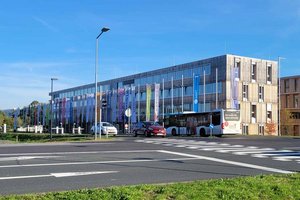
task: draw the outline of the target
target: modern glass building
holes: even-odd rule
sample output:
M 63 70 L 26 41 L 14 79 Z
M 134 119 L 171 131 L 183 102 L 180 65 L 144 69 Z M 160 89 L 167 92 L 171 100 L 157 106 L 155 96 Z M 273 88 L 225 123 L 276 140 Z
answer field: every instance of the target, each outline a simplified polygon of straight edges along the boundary
M 241 110 L 242 122 L 241 126 L 244 134 L 265 134 L 265 127 L 266 123 L 277 122 L 278 101 L 277 92 L 277 62 L 275 61 L 244 57 L 235 55 L 224 55 L 215 57 L 169 67 L 151 71 L 99 82 L 97 85 L 98 109 L 97 113 L 99 118 L 101 108 L 101 113 L 102 121 L 106 121 L 119 124 L 121 128 L 129 120 L 124 111 L 130 108 L 132 114 L 130 118 L 131 123 L 147 120 L 154 121 L 161 121 L 166 114 L 190 111 L 198 112 L 209 111 L 219 108 L 235 108 Z M 88 131 L 94 122 L 95 104 L 95 83 L 90 84 L 58 91 L 54 91 L 51 95 L 53 95 L 53 124 L 67 127 L 74 126 L 82 126 Z M 100 106 L 101 102 L 107 106 Z

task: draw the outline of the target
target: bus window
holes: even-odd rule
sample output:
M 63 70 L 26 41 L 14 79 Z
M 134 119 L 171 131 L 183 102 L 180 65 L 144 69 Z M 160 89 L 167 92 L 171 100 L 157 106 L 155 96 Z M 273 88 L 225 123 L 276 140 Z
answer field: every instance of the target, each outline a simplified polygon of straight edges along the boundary
M 214 112 L 216 113 L 212 113 L 212 124 L 215 125 L 220 125 L 221 121 L 221 116 L 220 112 Z

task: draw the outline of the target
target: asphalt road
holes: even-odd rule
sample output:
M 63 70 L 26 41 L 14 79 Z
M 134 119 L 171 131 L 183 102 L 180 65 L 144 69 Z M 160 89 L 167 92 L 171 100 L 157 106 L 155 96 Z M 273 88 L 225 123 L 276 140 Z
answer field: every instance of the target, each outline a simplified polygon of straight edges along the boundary
M 274 173 L 287 173 L 300 172 L 300 138 L 254 137 L 239 137 L 208 138 L 186 137 L 162 138 L 126 137 L 118 138 L 114 141 L 83 143 L 32 144 L 8 145 L 0 144 L 0 194 L 14 194 L 69 190 L 74 189 L 104 187 L 118 185 L 132 185 L 146 183 L 165 183 L 196 180 Z

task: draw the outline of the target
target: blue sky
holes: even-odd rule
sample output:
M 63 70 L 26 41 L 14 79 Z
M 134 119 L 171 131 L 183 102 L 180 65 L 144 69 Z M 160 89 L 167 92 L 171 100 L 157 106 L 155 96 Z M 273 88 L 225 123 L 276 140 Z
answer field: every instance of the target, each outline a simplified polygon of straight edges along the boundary
M 95 54 L 95 39 L 102 27 L 106 26 L 112 29 L 101 36 L 99 46 L 99 80 L 104 80 L 202 59 L 227 53 L 259 58 L 277 60 L 278 56 L 286 57 L 281 64 L 281 76 L 300 75 L 300 1 L 296 0 L 213 0 L 209 1 L 205 0 L 104 0 L 1 0 L 0 15 L 0 109 L 14 108 L 26 106 L 34 100 L 45 102 L 49 101 L 50 78 L 56 76 L 59 80 L 54 83 L 54 90 L 64 89 L 94 82 Z

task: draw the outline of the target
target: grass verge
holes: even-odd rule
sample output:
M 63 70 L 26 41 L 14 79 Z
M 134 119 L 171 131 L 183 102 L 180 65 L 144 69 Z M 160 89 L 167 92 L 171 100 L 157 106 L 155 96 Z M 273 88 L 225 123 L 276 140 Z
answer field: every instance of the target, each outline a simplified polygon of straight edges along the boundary
M 95 199 L 112 200 L 134 200 L 138 199 L 145 200 L 160 199 L 173 200 L 197 200 L 202 199 L 206 200 L 223 199 L 230 200 L 235 199 L 246 200 L 250 199 L 259 200 L 300 200 L 300 173 L 295 174 L 283 175 L 262 175 L 251 177 L 240 177 L 229 179 L 224 179 L 201 181 L 197 181 L 185 183 L 178 183 L 163 185 L 148 185 L 126 186 L 114 187 L 98 189 L 85 189 L 73 191 L 59 192 L 55 192 L 40 194 L 16 195 L 6 196 L 0 197 L 0 200 L 50 200 L 54 199 L 61 200 L 65 199 L 80 200 L 91 200 Z
M 90 141 L 94 140 L 94 136 L 89 134 L 74 135 L 68 134 L 60 135 L 62 134 L 52 134 L 52 140 L 50 140 L 50 134 L 46 134 L 26 133 L 9 133 L 3 134 L 4 133 L 0 134 L 0 140 L 4 141 L 19 142 L 23 143 L 23 142 L 27 143 L 42 142 L 50 142 L 77 141 Z

